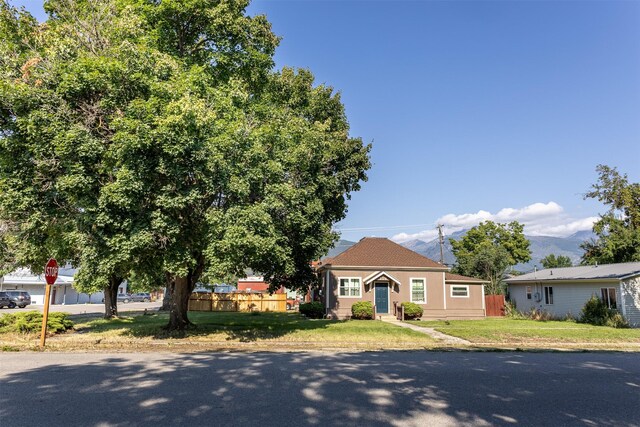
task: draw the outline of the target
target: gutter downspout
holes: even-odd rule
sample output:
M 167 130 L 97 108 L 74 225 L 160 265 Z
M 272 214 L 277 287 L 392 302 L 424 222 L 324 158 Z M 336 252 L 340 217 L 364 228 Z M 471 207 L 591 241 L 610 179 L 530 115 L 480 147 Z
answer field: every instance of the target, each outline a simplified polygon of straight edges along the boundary
M 325 307 L 325 315 L 328 315 L 329 311 L 330 296 L 329 291 L 330 293 L 330 272 L 328 268 L 325 272 L 325 294 L 326 292 L 325 298 L 326 302 Z
M 443 302 L 444 310 L 447 310 L 447 304 L 446 285 L 446 279 L 445 272 L 442 273 L 443 283 Z

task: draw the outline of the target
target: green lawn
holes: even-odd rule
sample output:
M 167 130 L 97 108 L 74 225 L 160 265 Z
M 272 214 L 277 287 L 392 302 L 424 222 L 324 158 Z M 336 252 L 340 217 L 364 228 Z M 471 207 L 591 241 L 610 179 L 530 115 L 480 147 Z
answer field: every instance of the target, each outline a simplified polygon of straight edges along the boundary
M 113 320 L 91 317 L 71 316 L 75 323 L 74 332 L 53 336 L 46 341 L 49 349 L 62 350 L 126 349 L 133 350 L 179 348 L 187 351 L 213 349 L 336 349 L 416 349 L 435 346 L 436 341 L 424 334 L 378 321 L 356 321 L 309 320 L 295 313 L 224 313 L 190 312 L 189 317 L 197 326 L 183 334 L 169 334 L 162 330 L 162 326 L 166 325 L 168 317 L 167 313 L 128 316 Z M 38 341 L 36 336 L 25 336 L 18 348 L 22 348 L 29 343 Z M 16 341 L 16 337 L 4 337 L 0 335 L 0 345 Z
M 408 322 L 416 325 L 429 327 L 446 334 L 462 338 L 475 343 L 510 344 L 600 343 L 615 344 L 640 344 L 640 329 L 617 329 L 608 327 L 587 325 L 568 321 L 545 321 L 519 320 L 504 318 L 490 318 L 482 320 L 419 321 Z

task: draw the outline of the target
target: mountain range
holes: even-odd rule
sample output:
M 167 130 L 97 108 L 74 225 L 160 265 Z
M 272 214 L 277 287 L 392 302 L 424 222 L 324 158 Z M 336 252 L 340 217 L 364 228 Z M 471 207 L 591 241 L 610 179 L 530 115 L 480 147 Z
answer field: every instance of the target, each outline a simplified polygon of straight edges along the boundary
M 580 246 L 585 241 L 595 237 L 595 234 L 590 231 L 580 231 L 567 237 L 537 236 L 524 236 L 530 241 L 531 259 L 529 262 L 516 265 L 513 269 L 524 272 L 533 270 L 534 266 L 542 269 L 541 259 L 551 254 L 568 256 L 574 265 L 579 264 L 583 251 Z M 426 241 L 416 239 L 401 243 L 401 245 L 418 253 L 436 261 L 440 261 L 440 247 L 437 239 Z M 462 230 L 445 236 L 444 243 L 444 263 L 451 266 L 455 263 L 455 257 L 452 252 L 449 238 L 458 240 L 466 234 L 467 230 Z M 334 257 L 356 243 L 348 240 L 339 240 L 334 247 L 328 252 L 327 257 Z

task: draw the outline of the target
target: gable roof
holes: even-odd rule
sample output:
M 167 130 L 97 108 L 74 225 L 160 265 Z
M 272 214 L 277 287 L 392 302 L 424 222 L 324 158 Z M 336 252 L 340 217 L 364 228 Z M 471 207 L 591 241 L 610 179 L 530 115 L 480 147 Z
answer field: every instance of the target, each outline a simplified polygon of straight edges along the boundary
M 618 280 L 633 276 L 640 275 L 640 262 L 630 262 L 626 263 L 608 264 L 545 269 L 515 277 L 506 280 L 507 283 L 515 283 L 529 281 L 575 280 L 588 280 L 599 279 Z
M 409 267 L 446 269 L 447 267 L 400 245 L 386 238 L 365 237 L 345 251 L 334 257 L 323 261 L 323 265 L 340 266 L 365 267 Z
M 387 273 L 383 271 L 378 271 L 373 273 L 365 278 L 364 277 L 364 282 L 365 284 L 369 284 L 376 280 L 380 279 L 381 278 L 385 278 L 401 286 L 401 282 L 392 276 Z

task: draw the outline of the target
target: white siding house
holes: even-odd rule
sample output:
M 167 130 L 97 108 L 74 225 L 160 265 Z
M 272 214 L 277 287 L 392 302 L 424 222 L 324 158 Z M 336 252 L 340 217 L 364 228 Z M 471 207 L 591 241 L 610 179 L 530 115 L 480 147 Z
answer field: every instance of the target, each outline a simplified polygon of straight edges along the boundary
M 98 292 L 91 294 L 81 293 L 77 292 L 73 285 L 75 270 L 68 268 L 60 268 L 58 278 L 55 285 L 52 286 L 50 304 L 57 304 L 101 303 L 104 297 L 103 292 Z M 43 305 L 45 294 L 45 281 L 43 275 L 35 275 L 29 269 L 21 268 L 0 278 L 0 290 L 4 291 L 15 290 L 24 290 L 30 294 L 33 305 Z
M 563 317 L 569 315 L 579 317 L 584 304 L 594 295 L 604 300 L 610 308 L 618 310 L 635 327 L 640 327 L 640 262 L 546 269 L 507 279 L 509 298 L 516 305 L 516 309 L 524 312 L 533 309 L 544 310 L 556 317 Z

